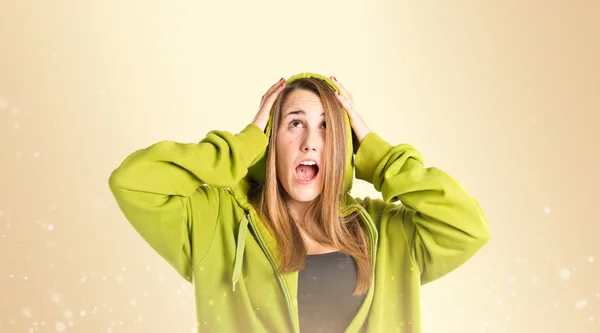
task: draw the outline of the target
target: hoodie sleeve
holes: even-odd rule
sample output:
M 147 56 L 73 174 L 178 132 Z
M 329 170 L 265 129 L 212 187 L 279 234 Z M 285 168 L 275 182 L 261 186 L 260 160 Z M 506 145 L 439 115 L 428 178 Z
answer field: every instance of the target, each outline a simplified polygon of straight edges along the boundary
M 391 219 L 399 217 L 398 223 L 402 223 L 412 260 L 421 269 L 421 282 L 425 284 L 445 275 L 466 262 L 489 241 L 490 234 L 488 220 L 479 204 L 457 181 L 441 170 L 434 167 L 425 168 L 422 156 L 413 146 L 406 144 L 392 146 L 372 131 L 361 142 L 355 158 L 356 178 L 370 182 L 382 195 L 382 199 L 387 206 L 399 200 L 406 209 L 384 209 Z M 403 239 L 401 234 L 396 239 Z
M 131 153 L 109 176 L 109 187 L 120 209 L 126 218 L 147 243 L 183 277 L 191 283 L 191 271 L 193 266 L 207 251 L 217 219 L 219 207 L 219 188 L 231 187 L 238 183 L 246 174 L 249 167 L 267 145 L 266 135 L 255 125 L 251 124 L 235 135 L 222 131 L 211 131 L 199 143 L 180 143 L 169 141 L 162 141 Z M 193 216 L 202 216 L 202 220 L 194 220 Z M 192 246 L 194 251 L 198 258 L 192 258 Z M 193 229 L 195 237 L 190 237 Z

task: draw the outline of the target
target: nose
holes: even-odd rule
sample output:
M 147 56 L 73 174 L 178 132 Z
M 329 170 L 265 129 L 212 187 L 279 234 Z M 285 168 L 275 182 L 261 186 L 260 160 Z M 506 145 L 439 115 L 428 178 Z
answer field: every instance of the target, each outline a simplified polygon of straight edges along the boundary
M 305 136 L 302 146 L 302 150 L 306 152 L 311 151 L 320 151 L 323 146 L 324 137 L 323 139 L 321 132 L 320 134 L 318 130 L 307 130 Z

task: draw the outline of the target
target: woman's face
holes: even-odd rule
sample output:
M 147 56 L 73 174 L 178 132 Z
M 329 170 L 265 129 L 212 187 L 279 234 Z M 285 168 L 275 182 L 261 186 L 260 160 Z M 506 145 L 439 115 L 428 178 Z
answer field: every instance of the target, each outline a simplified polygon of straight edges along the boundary
M 320 170 L 324 170 L 323 163 L 325 144 L 325 117 L 322 104 L 318 96 L 312 92 L 306 90 L 296 89 L 290 93 L 282 106 L 276 141 L 276 166 L 278 179 L 287 193 L 290 204 L 296 209 L 302 209 L 319 195 L 323 188 L 323 176 Z

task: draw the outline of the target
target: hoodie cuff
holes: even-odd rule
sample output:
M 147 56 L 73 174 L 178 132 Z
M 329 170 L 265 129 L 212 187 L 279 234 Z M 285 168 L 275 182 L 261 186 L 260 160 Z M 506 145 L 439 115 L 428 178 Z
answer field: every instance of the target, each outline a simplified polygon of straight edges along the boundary
M 249 167 L 253 164 L 260 154 L 264 152 L 268 144 L 268 138 L 264 132 L 257 126 L 252 123 L 246 126 L 243 130 L 235 135 L 238 141 L 239 146 L 241 150 L 241 153 L 244 164 Z
M 366 181 L 372 184 L 376 170 L 381 161 L 393 147 L 391 144 L 384 140 L 377 134 L 372 131 L 364 137 L 360 144 L 355 156 L 355 170 L 357 179 Z

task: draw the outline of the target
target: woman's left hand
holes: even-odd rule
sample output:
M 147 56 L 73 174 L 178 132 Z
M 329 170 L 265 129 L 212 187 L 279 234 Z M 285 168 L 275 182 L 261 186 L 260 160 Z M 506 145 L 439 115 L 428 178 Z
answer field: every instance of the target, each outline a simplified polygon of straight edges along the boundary
M 353 99 L 353 95 L 334 77 L 332 75 L 331 79 L 341 92 L 341 94 L 337 93 L 336 94 L 337 97 L 344 109 L 346 110 L 349 117 L 350 123 L 353 130 L 359 143 L 360 143 L 365 136 L 370 132 L 370 130 L 362 118 L 358 113 Z

